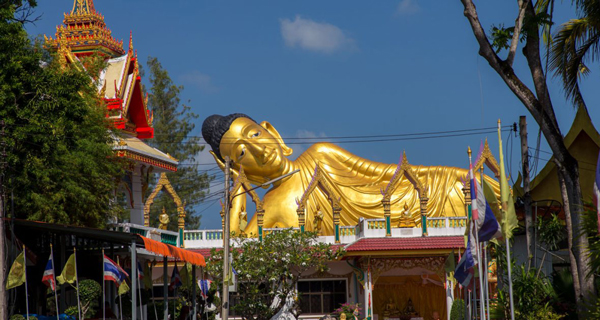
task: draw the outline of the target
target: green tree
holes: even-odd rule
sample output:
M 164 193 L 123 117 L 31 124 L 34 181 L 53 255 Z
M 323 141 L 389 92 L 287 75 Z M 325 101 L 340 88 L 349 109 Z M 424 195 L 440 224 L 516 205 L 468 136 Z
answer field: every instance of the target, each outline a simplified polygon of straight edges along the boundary
M 105 118 L 105 107 L 97 93 L 90 73 L 76 64 L 64 66 L 51 54 L 44 50 L 39 42 L 32 42 L 23 27 L 23 23 L 14 17 L 18 5 L 6 5 L 0 6 L 0 97 L 0 119 L 5 121 L 7 165 L 3 172 L 5 193 L 14 195 L 14 207 L 10 208 L 12 202 L 8 202 L 8 212 L 14 211 L 15 216 L 19 218 L 92 227 L 102 227 L 109 216 L 119 209 L 110 205 L 116 179 L 122 175 L 126 164 L 113 155 L 112 145 L 114 133 L 107 129 L 109 125 Z M 97 70 L 103 61 L 91 58 L 87 63 L 91 70 Z
M 329 244 L 318 242 L 316 238 L 318 234 L 311 232 L 299 232 L 292 229 L 288 229 L 280 232 L 268 234 L 261 243 L 254 238 L 239 237 L 234 240 L 236 244 L 231 252 L 233 269 L 237 271 L 238 291 L 235 303 L 230 303 L 232 309 L 244 319 L 270 319 L 280 311 L 286 302 L 286 298 L 295 291 L 296 285 L 302 273 L 312 268 L 322 271 L 327 271 L 326 262 L 334 260 L 342 255 L 343 249 L 333 250 Z M 207 264 L 207 271 L 215 281 L 216 286 L 220 288 L 223 282 L 223 251 L 212 249 L 210 258 Z M 299 307 L 297 298 L 291 308 L 295 310 Z
M 551 61 L 551 67 L 557 75 L 561 77 L 567 98 L 571 99 L 576 106 L 585 107 L 585 103 L 579 87 L 579 78 L 588 74 L 590 71 L 586 64 L 588 62 L 598 61 L 600 53 L 600 0 L 575 0 L 574 2 L 579 12 L 579 18 L 570 20 L 561 26 L 556 35 L 552 44 Z
M 556 165 L 567 227 L 569 256 L 578 302 L 578 310 L 582 313 L 585 309 L 584 300 L 592 298 L 595 294 L 593 279 L 587 276 L 590 272 L 590 259 L 587 253 L 589 245 L 582 221 L 583 202 L 577 161 L 566 148 L 550 96 L 546 80 L 546 71 L 542 60 L 544 45 L 542 41 L 543 36 L 548 36 L 547 32 L 552 22 L 549 13 L 549 0 L 540 0 L 535 2 L 527 0 L 517 0 L 515 26 L 507 28 L 496 28 L 492 30 L 492 35 L 489 39 L 480 22 L 476 8 L 472 0 L 461 0 L 464 7 L 464 14 L 469 22 L 479 47 L 479 53 L 502 79 L 508 87 L 530 113 L 539 126 L 553 153 L 553 160 Z M 524 43 L 522 51 L 530 72 L 519 76 L 513 66 L 519 43 Z M 498 55 L 504 49 L 508 51 L 505 60 Z
M 191 111 L 191 107 L 181 103 L 179 96 L 184 87 L 175 85 L 156 57 L 149 57 L 147 63 L 150 75 L 149 79 L 151 86 L 149 90 L 148 106 L 153 111 L 154 121 L 155 137 L 149 141 L 149 144 L 176 158 L 180 163 L 176 172 L 168 173 L 167 177 L 181 200 L 185 202 L 186 218 L 186 228 L 197 229 L 200 225 L 200 216 L 195 214 L 194 205 L 200 203 L 207 193 L 211 177 L 199 170 L 196 161 L 196 156 L 205 148 L 200 143 L 200 137 L 190 136 L 195 127 L 193 122 L 199 116 Z M 166 193 L 162 192 L 157 197 L 151 209 L 150 215 L 151 225 L 158 225 L 158 217 L 164 207 L 171 218 L 167 229 L 177 230 L 177 213 L 175 204 Z

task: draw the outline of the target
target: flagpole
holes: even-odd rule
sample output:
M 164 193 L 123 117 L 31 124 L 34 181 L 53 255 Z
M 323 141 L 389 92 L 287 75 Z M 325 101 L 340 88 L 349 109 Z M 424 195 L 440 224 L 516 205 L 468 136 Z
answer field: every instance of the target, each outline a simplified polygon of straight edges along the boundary
M 51 255 L 53 278 L 52 280 L 54 284 L 54 291 L 56 310 L 56 314 L 57 320 L 59 320 L 59 308 L 57 296 L 57 291 L 56 276 L 54 263 L 53 252 L 53 246 L 51 242 L 50 246 L 51 250 L 50 256 Z
M 488 280 L 488 259 L 487 252 L 488 252 L 487 248 L 487 244 L 488 242 L 487 241 L 483 243 L 484 258 L 485 268 L 485 276 L 484 280 L 485 288 L 485 298 L 487 314 L 487 319 L 491 319 L 490 312 L 490 307 L 489 303 L 490 299 L 489 285 Z
M 105 268 L 104 257 L 105 253 L 103 248 L 102 250 L 102 263 L 103 267 L 102 280 L 102 299 L 101 306 L 102 310 L 103 320 L 105 320 L 106 307 L 105 304 L 105 278 L 104 280 L 105 274 Z
M 507 264 L 509 283 L 509 296 L 511 316 L 511 320 L 515 320 L 514 313 L 513 288 L 512 284 L 511 257 L 510 251 L 509 240 L 505 233 L 504 235 L 506 247 Z M 498 118 L 498 136 L 499 144 L 500 168 L 502 173 L 504 173 L 505 168 L 503 158 L 501 132 L 501 122 Z M 503 213 L 503 217 L 506 217 L 507 209 L 508 205 L 504 199 L 501 199 L 501 209 Z M 501 173 L 500 179 L 506 179 L 506 175 Z M 501 188 L 502 186 L 503 180 L 500 180 Z M 506 180 L 503 182 L 506 183 Z
M 117 293 L 119 297 L 119 306 L 120 320 L 123 320 L 122 309 L 122 301 L 121 294 L 117 288 Z M 117 264 L 119 268 L 120 266 L 119 261 L 119 257 L 117 254 Z M 120 273 L 121 273 L 120 269 L 119 272 Z M 126 281 L 125 279 L 122 281 Z
M 156 261 L 154 258 L 153 261 L 150 265 L 149 270 L 149 274 L 151 285 L 151 292 L 152 298 L 155 314 L 155 319 L 159 319 L 158 317 L 156 305 L 155 300 L 153 286 L 154 288 L 154 283 L 152 278 L 153 270 L 153 265 L 154 265 Z
M 138 289 L 140 305 L 140 319 L 144 319 L 143 314 L 143 307 L 141 293 L 141 281 L 138 281 Z M 140 279 L 139 266 L 140 266 L 136 260 L 136 268 L 138 268 L 138 276 L 137 274 L 138 280 Z
M 74 247 L 74 255 L 75 269 L 75 273 L 76 289 L 77 297 L 78 309 L 79 319 L 82 319 L 81 310 L 80 298 L 79 291 L 78 283 L 77 264 L 76 251 L 76 247 Z
M 474 220 L 474 217 L 472 216 L 473 227 L 475 228 L 474 234 L 476 241 L 475 247 L 477 252 L 477 261 L 479 276 L 480 290 L 480 310 L 479 315 L 480 313 L 480 319 L 485 319 L 484 306 L 483 287 L 482 274 L 481 259 L 480 246 L 478 234 L 477 225 Z M 469 146 L 468 152 L 470 167 L 470 171 L 471 179 L 473 180 L 473 184 L 476 184 L 473 173 L 471 155 L 471 150 Z M 472 184 L 471 191 L 477 186 Z M 485 210 L 484 213 L 485 215 Z
M 23 245 L 24 261 L 23 269 L 25 276 L 25 282 L 26 300 L 26 312 L 27 318 L 25 319 L 29 319 L 29 315 L 28 298 L 28 288 L 26 272 L 27 257 L 26 256 L 26 249 L 25 245 Z

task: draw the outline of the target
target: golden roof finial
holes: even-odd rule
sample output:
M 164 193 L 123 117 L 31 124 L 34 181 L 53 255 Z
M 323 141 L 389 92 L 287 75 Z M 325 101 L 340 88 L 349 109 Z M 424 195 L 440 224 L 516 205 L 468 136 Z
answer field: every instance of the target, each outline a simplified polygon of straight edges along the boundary
M 133 49 L 132 36 L 132 32 L 130 29 L 130 33 L 129 48 L 129 52 L 132 53 Z
M 74 0 L 74 3 L 73 8 L 71 12 L 71 15 L 82 15 L 91 14 L 95 13 L 95 9 L 94 7 L 93 0 Z
M 469 157 L 471 157 L 472 152 L 470 146 L 468 146 L 468 151 L 467 152 Z

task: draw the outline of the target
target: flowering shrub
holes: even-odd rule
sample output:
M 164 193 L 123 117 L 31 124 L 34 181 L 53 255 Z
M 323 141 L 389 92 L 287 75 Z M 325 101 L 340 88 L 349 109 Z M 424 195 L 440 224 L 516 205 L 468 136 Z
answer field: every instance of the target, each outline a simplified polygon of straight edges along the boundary
M 334 311 L 334 313 L 338 318 L 342 315 L 340 314 L 344 314 L 346 315 L 346 319 L 353 319 L 354 313 L 355 311 L 357 319 L 359 315 L 362 310 L 359 303 L 354 304 L 352 303 L 343 303 L 339 308 Z
M 237 274 L 238 287 L 237 293 L 230 303 L 230 309 L 244 320 L 269 320 L 288 303 L 289 311 L 294 313 L 298 309 L 298 298 L 293 296 L 300 274 L 314 267 L 317 271 L 326 271 L 328 268 L 326 262 L 337 259 L 343 253 L 343 249 L 333 249 L 330 245 L 316 241 L 317 234 L 313 232 L 299 232 L 292 229 L 288 229 L 266 235 L 261 242 L 254 238 L 239 237 L 234 239 L 235 245 L 231 251 L 233 268 Z M 221 286 L 223 279 L 223 250 L 217 251 L 213 248 L 206 269 L 213 279 L 217 287 Z

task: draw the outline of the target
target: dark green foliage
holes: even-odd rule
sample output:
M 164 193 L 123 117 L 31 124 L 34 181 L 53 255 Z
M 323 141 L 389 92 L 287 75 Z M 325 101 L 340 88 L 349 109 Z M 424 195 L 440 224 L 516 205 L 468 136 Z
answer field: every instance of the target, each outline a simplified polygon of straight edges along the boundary
M 4 172 L 6 193 L 14 195 L 14 214 L 19 218 L 92 227 L 102 227 L 109 215 L 113 215 L 119 209 L 109 206 L 116 179 L 122 175 L 125 164 L 113 156 L 111 134 L 104 116 L 105 108 L 98 96 L 89 74 L 72 65 L 63 67 L 38 43 L 34 44 L 29 40 L 21 22 L 13 22 L 14 7 L 0 6 L 0 97 L 0 118 L 6 122 L 6 149 L 8 166 Z M 97 67 L 101 62 L 90 61 L 88 65 Z
M 464 320 L 465 318 L 465 305 L 464 300 L 460 299 L 455 299 L 451 307 L 450 320 Z
M 196 156 L 205 148 L 200 143 L 200 138 L 196 136 L 190 136 L 195 127 L 193 122 L 199 116 L 192 112 L 190 106 L 180 103 L 179 95 L 183 88 L 174 84 L 167 72 L 156 58 L 149 57 L 148 62 L 150 87 L 149 92 L 148 106 L 154 114 L 154 123 L 155 135 L 154 139 L 149 140 L 149 144 L 169 154 L 178 160 L 180 164 L 176 172 L 168 173 L 168 178 L 179 197 L 185 202 L 186 216 L 186 228 L 193 229 L 199 228 L 201 216 L 195 214 L 194 206 L 200 202 L 206 196 L 211 177 L 199 170 L 196 161 Z M 151 225 L 158 226 L 158 218 L 164 206 L 170 217 L 169 230 L 177 230 L 177 215 L 176 206 L 168 194 L 161 192 L 155 200 L 150 213 Z
M 100 284 L 94 280 L 87 279 L 79 282 L 79 291 L 80 299 L 82 314 L 84 318 L 88 318 L 92 316 L 96 313 L 96 309 L 99 305 L 99 300 L 102 294 L 102 288 Z

